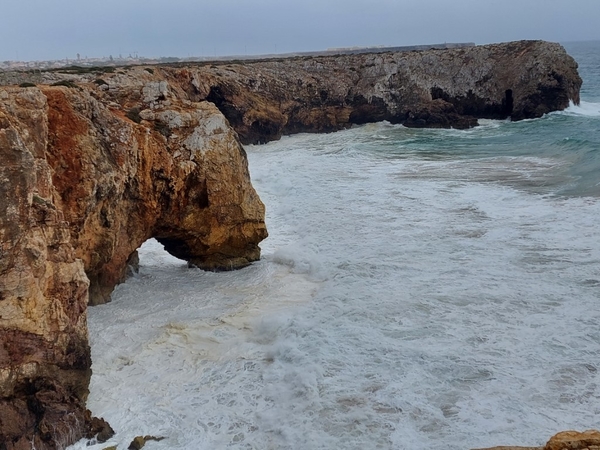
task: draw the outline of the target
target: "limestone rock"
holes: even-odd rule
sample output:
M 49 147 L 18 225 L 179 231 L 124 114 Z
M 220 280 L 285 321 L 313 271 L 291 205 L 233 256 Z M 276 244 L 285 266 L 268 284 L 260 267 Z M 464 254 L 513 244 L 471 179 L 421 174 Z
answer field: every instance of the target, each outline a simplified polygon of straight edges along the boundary
M 85 307 L 108 301 L 113 289 L 135 265 L 136 248 L 153 236 L 173 255 L 206 270 L 227 270 L 242 267 L 260 258 L 259 242 L 267 236 L 264 220 L 264 207 L 250 183 L 246 155 L 238 137 L 250 144 L 279 138 L 284 133 L 333 131 L 356 124 L 384 120 L 414 126 L 466 128 L 475 125 L 475 118 L 532 118 L 579 102 L 580 80 L 576 64 L 560 45 L 537 40 L 459 49 L 297 58 L 217 65 L 161 66 L 149 71 L 141 67 L 123 68 L 113 73 L 93 74 L 45 73 L 38 87 L 0 87 L 0 331 L 0 445 L 8 449 L 30 448 L 32 441 L 38 450 L 57 449 L 93 432 L 95 425 L 85 406 L 91 366 Z
M 600 450 L 600 431 L 596 430 L 589 430 L 584 432 L 570 431 L 566 431 L 558 433 L 550 439 L 544 448 L 544 450 Z
M 216 107 L 208 102 L 191 102 L 177 89 L 171 91 L 166 81 L 155 82 L 133 76 L 110 81 L 110 90 L 102 91 L 96 83 L 73 88 L 45 86 L 25 88 L 9 87 L 0 89 L 0 283 L 0 448 L 15 449 L 32 442 L 38 450 L 61 448 L 84 436 L 105 438 L 113 431 L 94 420 L 85 408 L 91 367 L 86 318 L 86 305 L 107 302 L 115 285 L 123 280 L 130 266 L 135 266 L 136 249 L 151 236 L 159 239 L 170 253 L 206 270 L 227 270 L 242 267 L 260 257 L 259 242 L 266 237 L 264 207 L 250 183 L 246 155 L 234 131 Z M 136 122 L 127 115 L 133 109 L 152 111 Z
M 193 102 L 207 101 L 216 105 L 239 135 L 242 143 L 263 143 L 287 134 L 302 132 L 328 132 L 343 129 L 352 125 L 385 120 L 413 127 L 442 127 L 467 128 L 477 125 L 477 118 L 517 120 L 540 117 L 546 113 L 567 108 L 570 101 L 579 105 L 579 92 L 582 82 L 577 72 L 577 64 L 559 44 L 542 41 L 519 41 L 499 44 L 455 48 L 320 56 L 305 56 L 257 61 L 198 63 L 180 64 L 176 67 L 161 66 L 150 73 L 142 68 L 125 68 L 112 74 L 102 74 L 102 83 L 95 91 L 115 105 L 123 106 L 124 95 L 129 97 L 128 103 L 137 98 L 149 110 L 168 107 L 174 99 L 184 97 Z M 45 80 L 66 80 L 79 83 L 97 82 L 96 76 L 53 73 L 44 73 Z M 40 81 L 30 74 L 20 74 L 19 81 Z
M 560 45 L 542 41 L 521 41 L 508 43 L 440 50 L 292 58 L 240 64 L 205 65 L 200 67 L 191 66 L 181 69 L 163 69 L 165 75 L 187 92 L 191 99 L 212 101 L 224 114 L 245 143 L 260 143 L 279 138 L 282 134 L 335 131 L 356 124 L 385 120 L 414 127 L 444 127 L 467 128 L 477 125 L 477 118 L 520 120 L 539 117 L 546 113 L 568 107 L 570 101 L 579 104 L 579 91 L 582 81 L 577 72 L 577 64 Z
M 532 447 L 512 446 L 498 446 L 489 448 L 482 449 L 471 449 L 474 450 L 544 450 L 544 448 L 542 447 Z
M 504 446 L 495 447 L 483 449 L 472 449 L 475 450 L 600 450 L 600 431 L 596 430 L 589 430 L 584 432 L 570 431 L 564 431 L 557 434 L 550 439 L 544 447 L 526 447 Z

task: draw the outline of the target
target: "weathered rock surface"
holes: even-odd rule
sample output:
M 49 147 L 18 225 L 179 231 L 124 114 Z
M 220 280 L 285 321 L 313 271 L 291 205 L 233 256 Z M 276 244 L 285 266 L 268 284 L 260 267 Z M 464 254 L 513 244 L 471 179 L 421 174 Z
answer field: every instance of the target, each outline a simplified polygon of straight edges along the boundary
M 559 44 L 542 41 L 519 41 L 506 43 L 447 49 L 324 56 L 309 56 L 258 61 L 199 63 L 183 63 L 176 66 L 157 66 L 153 68 L 157 85 L 146 90 L 144 95 L 159 96 L 175 85 L 193 101 L 210 101 L 218 107 L 238 133 L 243 143 L 259 143 L 277 139 L 282 135 L 300 132 L 330 132 L 358 124 L 386 120 L 412 127 L 467 128 L 477 125 L 477 118 L 521 120 L 540 117 L 546 113 L 567 108 L 570 101 L 579 104 L 579 91 L 582 81 L 577 72 L 577 64 Z M 93 81 L 95 75 L 45 73 L 23 75 L 20 81 L 71 79 Z M 102 88 L 110 92 L 123 83 L 124 74 L 102 74 Z M 130 73 L 131 69 L 124 68 L 119 71 Z
M 509 117 L 515 120 L 540 117 L 546 113 L 568 107 L 570 100 L 578 105 L 581 80 L 577 72 L 577 64 L 560 45 L 541 41 L 521 41 L 510 43 L 442 50 L 298 58 L 286 60 L 164 69 L 165 76 L 175 80 L 195 101 L 207 100 L 216 104 L 239 134 L 243 143 L 257 143 L 277 139 L 283 134 L 335 131 L 356 124 L 386 120 L 412 127 L 443 127 L 468 128 L 477 124 L 477 118 L 504 119 Z
M 0 448 L 12 449 L 31 448 L 32 442 L 37 450 L 61 448 L 80 438 L 104 431 L 85 409 L 91 366 L 86 319 L 88 300 L 93 304 L 107 301 L 114 286 L 121 281 L 139 246 L 150 237 L 158 238 L 170 253 L 204 269 L 225 270 L 242 267 L 259 258 L 259 242 L 266 237 L 264 207 L 250 183 L 246 155 L 236 135 L 218 109 L 210 103 L 187 101 L 185 93 L 170 88 L 167 83 L 129 76 L 103 96 L 97 84 L 80 87 L 0 88 Z
M 473 449 L 476 450 L 600 450 L 600 431 L 594 430 L 583 431 L 585 432 L 571 431 L 564 431 L 557 434 L 548 441 L 545 446 L 539 447 L 526 447 L 504 446 L 495 447 L 484 449 Z
M 570 431 L 565 431 L 557 434 L 550 439 L 544 448 L 544 450 L 600 450 L 600 431 L 596 430 L 589 430 L 584 432 Z

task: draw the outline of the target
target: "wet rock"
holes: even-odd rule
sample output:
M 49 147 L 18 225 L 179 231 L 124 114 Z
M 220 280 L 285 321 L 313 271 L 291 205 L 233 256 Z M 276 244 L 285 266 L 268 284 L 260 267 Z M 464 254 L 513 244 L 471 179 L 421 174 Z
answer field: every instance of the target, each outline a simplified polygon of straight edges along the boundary
M 91 419 L 90 429 L 86 436 L 89 439 L 95 438 L 98 443 L 104 443 L 109 439 L 114 436 L 115 433 L 111 426 L 103 419 L 95 417 Z
M 164 439 L 164 437 L 158 437 L 147 435 L 145 436 L 138 436 L 133 439 L 128 448 L 128 450 L 139 450 L 144 447 L 147 442 L 150 441 L 160 441 Z

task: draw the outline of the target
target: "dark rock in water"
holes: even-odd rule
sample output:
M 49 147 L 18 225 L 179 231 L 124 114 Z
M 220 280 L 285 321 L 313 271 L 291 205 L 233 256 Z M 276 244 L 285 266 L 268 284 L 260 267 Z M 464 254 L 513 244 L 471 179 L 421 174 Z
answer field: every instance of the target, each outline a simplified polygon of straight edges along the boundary
M 89 439 L 95 438 L 98 443 L 104 443 L 109 439 L 114 436 L 115 433 L 111 426 L 103 419 L 94 417 L 91 421 L 90 428 L 86 436 Z
M 164 437 L 158 437 L 152 436 L 146 435 L 148 436 L 138 436 L 133 439 L 128 448 L 128 450 L 139 450 L 144 447 L 147 442 L 150 441 L 160 441 L 164 439 Z
M 144 446 L 146 442 L 145 438 L 142 436 L 136 436 L 132 441 L 128 447 L 128 450 L 139 450 L 144 447 Z
M 61 449 L 73 443 L 73 436 L 93 438 L 98 433 L 98 440 L 102 436 L 108 438 L 114 433 L 108 424 L 101 419 L 92 418 L 90 411 L 86 410 L 83 401 L 65 389 L 55 380 L 47 378 L 37 378 L 17 385 L 14 389 L 14 398 L 0 399 L 0 448 L 13 449 Z

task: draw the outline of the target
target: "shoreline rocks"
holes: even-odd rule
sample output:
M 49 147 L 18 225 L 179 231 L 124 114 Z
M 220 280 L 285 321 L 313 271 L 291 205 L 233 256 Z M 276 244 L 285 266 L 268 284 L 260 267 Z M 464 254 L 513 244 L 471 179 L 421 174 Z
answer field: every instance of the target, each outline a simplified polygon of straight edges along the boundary
M 215 103 L 239 134 L 243 143 L 260 143 L 279 138 L 283 134 L 302 132 L 327 132 L 346 128 L 352 125 L 385 120 L 411 127 L 468 128 L 477 125 L 477 118 L 517 120 L 540 117 L 547 112 L 568 108 L 570 100 L 579 105 L 579 91 L 582 81 L 577 72 L 577 64 L 560 45 L 542 41 L 520 41 L 507 43 L 454 49 L 306 58 L 245 64 L 229 64 L 169 71 L 180 78 L 187 69 L 195 97 Z
M 560 432 L 555 435 L 547 442 L 545 446 L 537 447 L 502 446 L 472 450 L 600 450 L 600 431 L 596 430 L 588 430 L 583 432 L 573 431 L 566 431 Z

